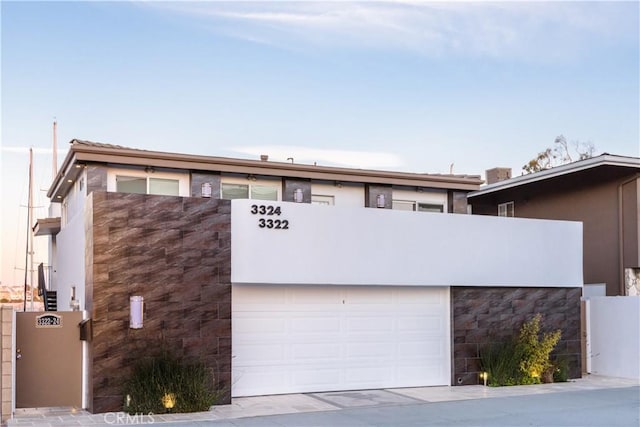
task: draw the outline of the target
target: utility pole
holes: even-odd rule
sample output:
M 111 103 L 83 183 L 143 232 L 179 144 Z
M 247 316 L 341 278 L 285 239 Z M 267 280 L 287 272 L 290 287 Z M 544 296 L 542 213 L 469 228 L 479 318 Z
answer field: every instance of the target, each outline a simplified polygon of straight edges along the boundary
M 23 311 L 26 311 L 26 306 L 28 295 L 31 302 L 30 309 L 33 310 L 33 301 L 32 288 L 30 292 L 28 285 L 27 278 L 30 270 L 30 275 L 31 287 L 33 284 L 33 231 L 32 227 L 33 219 L 33 148 L 30 148 L 29 153 L 29 190 L 27 207 L 28 211 L 27 238 L 25 256 L 24 296 L 23 301 Z

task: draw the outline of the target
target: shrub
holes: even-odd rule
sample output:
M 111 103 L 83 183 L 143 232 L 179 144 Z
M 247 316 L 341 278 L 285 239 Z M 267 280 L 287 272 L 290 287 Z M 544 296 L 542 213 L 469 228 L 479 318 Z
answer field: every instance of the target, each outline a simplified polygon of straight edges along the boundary
M 569 359 L 565 356 L 557 356 L 553 363 L 553 382 L 567 382 L 569 377 Z
M 561 337 L 561 331 L 557 330 L 551 333 L 545 333 L 540 340 L 540 330 L 541 314 L 536 314 L 529 322 L 525 322 L 521 328 L 519 336 L 516 345 L 518 353 L 522 355 L 522 359 L 520 363 L 520 370 L 522 371 L 523 377 L 527 383 L 539 383 L 541 377 L 545 371 L 549 370 L 552 366 L 550 355 Z
M 565 367 L 552 364 L 550 355 L 562 335 L 560 330 L 550 333 L 546 333 L 540 338 L 540 329 L 541 315 L 537 314 L 529 321 L 523 324 L 517 337 L 508 341 L 491 343 L 480 351 L 481 369 L 489 374 L 487 384 L 493 386 L 518 385 L 540 383 L 543 375 L 549 378 L 556 377 L 556 369 L 559 369 L 558 377 L 561 370 L 566 378 L 568 370 L 568 361 Z
M 221 395 L 220 391 L 215 391 L 213 373 L 202 364 L 185 364 L 165 352 L 159 356 L 143 360 L 134 367 L 132 376 L 126 383 L 124 389 L 125 401 L 124 410 L 130 414 L 145 413 L 161 414 L 169 412 L 182 413 L 189 412 L 208 411 L 212 405 L 216 403 Z
M 481 366 L 482 370 L 489 373 L 487 383 L 487 385 L 494 386 L 502 386 L 515 385 L 520 383 L 520 370 L 519 372 L 520 359 L 519 355 L 515 352 L 516 347 L 511 340 L 506 342 L 499 342 L 491 343 L 480 352 Z

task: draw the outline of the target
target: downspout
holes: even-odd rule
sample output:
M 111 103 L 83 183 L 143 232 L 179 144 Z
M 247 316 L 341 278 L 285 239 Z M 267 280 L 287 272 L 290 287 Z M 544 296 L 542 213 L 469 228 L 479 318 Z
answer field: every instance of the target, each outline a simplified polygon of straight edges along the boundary
M 639 179 L 640 174 L 636 174 L 634 177 L 622 182 L 618 186 L 618 234 L 619 256 L 619 295 L 623 296 L 625 295 L 624 272 L 624 230 L 623 221 L 624 217 L 623 212 L 623 187 L 628 184 Z M 637 251 L 640 251 L 639 247 Z

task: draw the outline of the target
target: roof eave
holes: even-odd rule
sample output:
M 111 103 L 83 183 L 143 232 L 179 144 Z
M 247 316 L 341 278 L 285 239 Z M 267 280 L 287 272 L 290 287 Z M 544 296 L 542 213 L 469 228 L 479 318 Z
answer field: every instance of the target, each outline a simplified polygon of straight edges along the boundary
M 286 163 L 269 161 L 240 159 L 171 153 L 133 149 L 124 147 L 91 145 L 74 139 L 62 167 L 47 194 L 49 198 L 63 196 L 66 191 L 66 182 L 73 181 L 77 178 L 76 170 L 79 165 L 93 162 L 128 165 L 139 165 L 190 170 L 248 173 L 259 175 L 272 175 L 323 180 L 337 180 L 347 182 L 360 182 L 470 191 L 477 190 L 483 182 L 479 176 L 437 175 L 396 172 Z
M 466 197 L 470 198 L 476 197 L 540 181 L 601 166 L 607 166 L 634 167 L 640 169 L 640 158 L 618 156 L 607 154 L 580 161 L 559 166 L 545 170 L 513 178 L 488 185 L 478 190 L 470 192 Z

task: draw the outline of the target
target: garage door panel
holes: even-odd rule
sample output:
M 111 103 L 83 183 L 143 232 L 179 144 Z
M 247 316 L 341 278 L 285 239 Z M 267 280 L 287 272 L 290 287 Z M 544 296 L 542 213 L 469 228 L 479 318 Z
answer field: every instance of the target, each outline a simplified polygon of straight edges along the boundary
M 401 355 L 419 356 L 421 359 L 427 357 L 444 357 L 444 346 L 442 342 L 438 340 L 423 340 L 409 341 L 404 341 L 398 344 L 398 350 Z
M 241 300 L 243 304 L 256 304 L 269 306 L 275 304 L 286 304 L 286 289 L 281 287 L 276 286 L 262 285 L 263 286 L 239 287 L 233 288 L 233 297 Z
M 363 360 L 364 359 L 374 359 L 378 360 L 381 358 L 393 358 L 395 354 L 395 349 L 389 346 L 386 341 L 369 341 L 365 342 L 346 343 L 346 356 L 351 359 Z
M 387 368 L 378 364 L 374 366 L 363 366 L 353 367 L 347 370 L 346 369 L 345 382 L 353 384 L 356 388 L 363 387 L 363 388 L 370 387 L 374 387 L 378 384 L 393 381 L 393 373 Z
M 325 314 L 317 317 L 304 317 L 302 312 L 291 323 L 291 332 L 304 332 L 305 334 L 326 333 L 332 332 L 337 333 L 339 332 L 341 324 L 340 320 L 335 313 L 332 315 Z
M 307 369 L 296 371 L 292 373 L 292 383 L 294 387 L 298 387 L 302 390 L 307 391 L 312 391 L 319 388 L 329 388 L 334 384 L 339 384 L 341 372 L 337 367 L 333 369 L 317 369 L 311 370 Z
M 247 318 L 238 317 L 233 320 L 233 328 L 236 329 L 239 334 L 251 334 L 258 335 L 276 333 L 282 333 L 286 332 L 286 323 L 284 319 L 280 318 L 254 317 L 245 317 Z
M 395 328 L 395 324 L 393 317 L 387 316 L 381 316 L 369 315 L 367 316 L 349 317 L 346 321 L 345 327 L 347 328 L 348 332 L 374 331 L 393 331 Z
M 316 361 L 322 361 L 339 360 L 341 357 L 341 346 L 338 344 L 332 344 L 324 342 L 326 343 L 307 343 L 295 344 L 291 346 L 291 355 L 294 360 L 304 360 L 309 362 Z
M 239 366 L 254 366 L 258 364 L 267 364 L 280 363 L 285 356 L 286 348 L 280 344 L 256 343 L 258 344 L 238 344 L 234 351 L 235 360 L 233 361 Z
M 442 327 L 442 322 L 440 318 L 423 315 L 416 315 L 412 316 L 406 315 L 408 316 L 402 316 L 397 319 L 398 324 L 397 326 L 399 331 L 417 331 L 421 332 L 428 331 L 436 331 L 437 333 L 441 333 Z
M 393 303 L 394 295 L 390 289 L 386 287 L 381 287 L 376 290 L 377 291 L 371 292 L 370 287 L 352 287 L 345 290 L 343 300 L 345 305 L 346 304 L 353 306 L 361 305 L 382 304 L 387 305 Z
M 321 305 L 337 305 L 342 303 L 342 297 L 333 290 L 326 287 L 304 287 L 304 292 L 293 292 L 289 294 L 289 301 L 297 305 L 304 305 L 306 304 L 314 306 Z
M 232 393 L 234 397 L 251 395 L 437 385 L 449 384 L 449 372 L 448 288 L 415 288 L 351 286 L 234 285 L 232 301 L 233 367 L 233 380 Z M 269 292 L 274 292 L 277 297 L 269 298 Z

